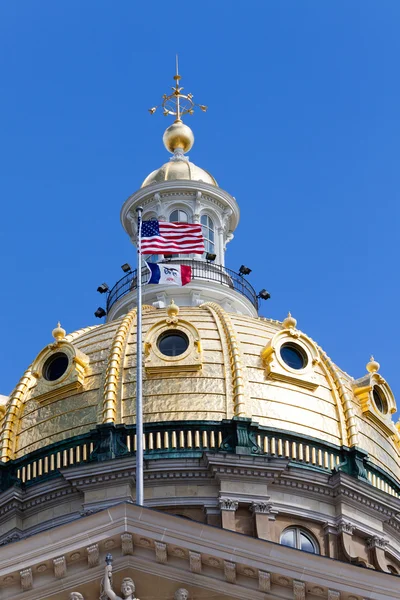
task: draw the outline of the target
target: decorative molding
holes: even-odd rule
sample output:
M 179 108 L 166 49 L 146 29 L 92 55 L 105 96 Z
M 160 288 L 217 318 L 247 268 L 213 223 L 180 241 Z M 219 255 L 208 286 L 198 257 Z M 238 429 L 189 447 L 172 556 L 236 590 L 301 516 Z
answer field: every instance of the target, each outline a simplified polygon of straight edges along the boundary
M 261 502 L 257 501 L 259 502 L 253 502 L 250 507 L 251 511 L 255 514 L 271 514 L 273 511 L 273 507 L 274 507 L 273 503 Z
M 15 458 L 15 445 L 17 437 L 16 435 L 21 408 L 25 400 L 33 379 L 31 368 L 30 366 L 22 376 L 17 385 L 11 394 L 7 403 L 7 407 L 2 427 L 1 442 L 1 460 L 5 462 L 14 458 Z
M 305 600 L 306 596 L 306 590 L 305 583 L 300 581 L 294 580 L 293 582 L 293 586 L 294 600 Z
M 164 564 L 168 563 L 167 562 L 167 546 L 165 543 L 156 541 L 154 542 L 155 548 L 155 553 L 157 562 Z
M 357 422 L 353 408 L 353 398 L 343 383 L 336 367 L 332 361 L 324 351 L 317 346 L 319 350 L 322 364 L 326 367 L 332 378 L 339 394 L 346 423 L 347 435 L 348 441 L 345 439 L 342 440 L 343 445 L 347 443 L 351 448 L 359 445 L 358 427 Z
M 190 571 L 193 573 L 200 574 L 202 570 L 201 555 L 200 553 L 189 551 L 189 557 Z
M 221 510 L 232 511 L 236 511 L 238 508 L 238 502 L 234 500 L 227 498 L 220 498 L 219 501 L 220 508 Z
M 20 571 L 20 581 L 22 590 L 25 591 L 32 589 L 33 585 L 33 581 L 32 570 L 31 568 L 27 568 Z
M 97 566 L 99 563 L 99 545 L 97 544 L 92 544 L 86 548 L 88 557 L 88 566 L 91 568 Z
M 328 592 L 328 599 L 326 600 L 340 600 L 340 592 L 338 591 L 329 589 Z
M 355 526 L 350 522 L 343 519 L 340 519 L 337 524 L 338 530 L 339 533 L 343 533 L 351 535 L 353 535 L 355 528 Z
M 102 418 L 102 423 L 115 423 L 117 419 L 117 397 L 119 381 L 119 376 L 123 351 L 125 347 L 128 334 L 132 325 L 137 309 L 135 308 L 128 312 L 120 324 L 118 328 L 112 343 L 108 360 L 104 383 L 103 405 Z
M 263 571 L 259 570 L 258 577 L 258 586 L 260 591 L 268 593 L 271 589 L 271 574 L 268 572 Z
M 232 583 L 236 583 L 236 564 L 232 562 L 224 560 L 224 572 L 225 578 L 228 582 Z
M 367 549 L 372 549 L 376 548 L 384 550 L 388 547 L 389 543 L 389 541 L 384 538 L 382 538 L 378 536 L 372 536 L 366 540 L 367 545 Z
M 121 546 L 122 554 L 125 555 L 133 555 L 133 537 L 131 534 L 127 533 L 123 533 L 122 535 L 121 533 Z
M 53 560 L 54 576 L 58 579 L 60 579 L 66 576 L 67 569 L 67 565 L 66 561 L 65 556 L 61 556 L 54 559 Z
M 237 338 L 236 333 L 229 315 L 217 304 L 213 302 L 208 302 L 200 306 L 210 312 L 213 316 L 218 315 L 223 327 L 228 345 L 230 358 L 233 384 L 233 408 L 234 416 L 238 417 L 246 415 L 245 396 L 245 377 L 239 345 Z

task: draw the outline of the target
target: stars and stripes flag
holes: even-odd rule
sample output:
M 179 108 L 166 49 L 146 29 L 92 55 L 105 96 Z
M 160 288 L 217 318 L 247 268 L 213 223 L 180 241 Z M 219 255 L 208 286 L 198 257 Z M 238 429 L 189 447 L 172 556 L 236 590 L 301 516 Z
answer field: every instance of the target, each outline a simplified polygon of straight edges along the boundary
M 142 254 L 187 254 L 191 253 L 198 254 L 205 252 L 204 240 L 202 232 L 202 228 L 200 224 L 193 224 L 181 222 L 165 222 L 154 220 L 150 220 L 141 222 L 141 244 L 140 246 Z

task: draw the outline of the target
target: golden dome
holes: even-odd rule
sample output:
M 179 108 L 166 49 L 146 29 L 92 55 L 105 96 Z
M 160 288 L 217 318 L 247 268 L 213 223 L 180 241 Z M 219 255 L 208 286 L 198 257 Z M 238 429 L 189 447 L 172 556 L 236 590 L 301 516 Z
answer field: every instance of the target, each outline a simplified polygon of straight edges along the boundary
M 155 183 L 161 183 L 167 181 L 182 180 L 201 181 L 211 185 L 218 186 L 217 182 L 210 173 L 187 160 L 183 159 L 184 160 L 172 160 L 165 164 L 148 175 L 141 185 L 142 188 Z
M 262 426 L 324 441 L 337 446 L 357 446 L 369 453 L 369 460 L 400 480 L 399 436 L 390 429 L 390 414 L 383 417 L 386 424 L 381 430 L 355 394 L 365 394 L 366 384 L 364 378 L 356 381 L 339 369 L 315 343 L 298 329 L 283 329 L 280 322 L 262 318 L 255 318 L 227 312 L 215 303 L 207 303 L 199 307 L 180 307 L 178 319 L 169 319 L 172 307 L 164 309 L 146 308 L 143 313 L 144 375 L 143 388 L 144 422 L 161 422 L 178 420 L 219 421 L 237 416 L 248 417 Z M 5 441 L 13 440 L 8 458 L 18 458 L 47 445 L 88 432 L 103 422 L 135 424 L 136 321 L 134 310 L 118 320 L 67 335 L 56 350 L 51 344 L 38 355 L 45 359 L 43 352 L 71 351 L 71 369 L 79 369 L 76 381 L 71 375 L 57 383 L 44 381 L 39 368 L 35 375 L 28 369 L 10 397 L 2 431 L 3 454 Z M 176 329 L 184 332 L 190 344 L 182 356 L 170 358 L 162 355 L 157 348 L 157 336 Z M 285 365 L 279 351 L 283 345 L 300 347 L 302 356 L 307 358 L 303 369 L 298 371 Z M 48 390 L 55 395 L 52 401 Z

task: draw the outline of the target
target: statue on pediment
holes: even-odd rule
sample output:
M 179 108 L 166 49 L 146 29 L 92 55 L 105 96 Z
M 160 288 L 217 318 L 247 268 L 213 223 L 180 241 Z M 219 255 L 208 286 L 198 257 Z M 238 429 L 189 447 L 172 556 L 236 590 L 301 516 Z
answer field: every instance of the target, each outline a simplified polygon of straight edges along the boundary
M 74 591 L 70 593 L 70 595 L 69 600 L 84 600 L 84 599 L 83 595 L 79 592 Z
M 110 600 L 139 600 L 135 595 L 135 585 L 133 580 L 129 577 L 124 578 L 121 584 L 121 597 L 114 592 L 112 588 L 112 557 L 109 553 L 106 558 L 106 562 L 105 575 L 103 585 L 103 595 Z
M 189 598 L 189 591 L 184 588 L 180 588 L 175 592 L 174 596 L 174 600 L 188 600 Z

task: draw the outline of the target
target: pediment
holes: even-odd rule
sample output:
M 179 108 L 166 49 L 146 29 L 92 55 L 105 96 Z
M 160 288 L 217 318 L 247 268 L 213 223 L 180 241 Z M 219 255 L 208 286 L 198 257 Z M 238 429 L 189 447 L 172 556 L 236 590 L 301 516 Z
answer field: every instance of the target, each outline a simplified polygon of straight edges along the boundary
M 101 594 L 101 582 L 105 572 L 105 558 L 110 552 L 113 557 L 113 587 L 119 596 L 123 577 L 130 577 L 135 581 L 137 597 L 141 600 L 173 599 L 178 588 L 186 588 L 189 593 L 189 600 L 201 600 L 205 598 L 224 600 L 238 598 L 252 600 L 271 600 L 281 598 L 304 598 L 309 594 L 325 598 L 338 596 L 327 595 L 332 591 L 343 589 L 345 599 L 350 589 L 353 598 L 361 599 L 362 590 L 379 588 L 385 591 L 380 598 L 388 600 L 396 596 L 397 579 L 372 570 L 365 570 L 350 564 L 332 560 L 227 530 L 217 528 L 129 503 L 121 503 L 110 508 L 70 522 L 19 541 L 7 544 L 0 549 L 0 583 L 2 599 L 25 600 L 70 600 L 70 592 L 79 592 L 85 600 L 106 600 Z

